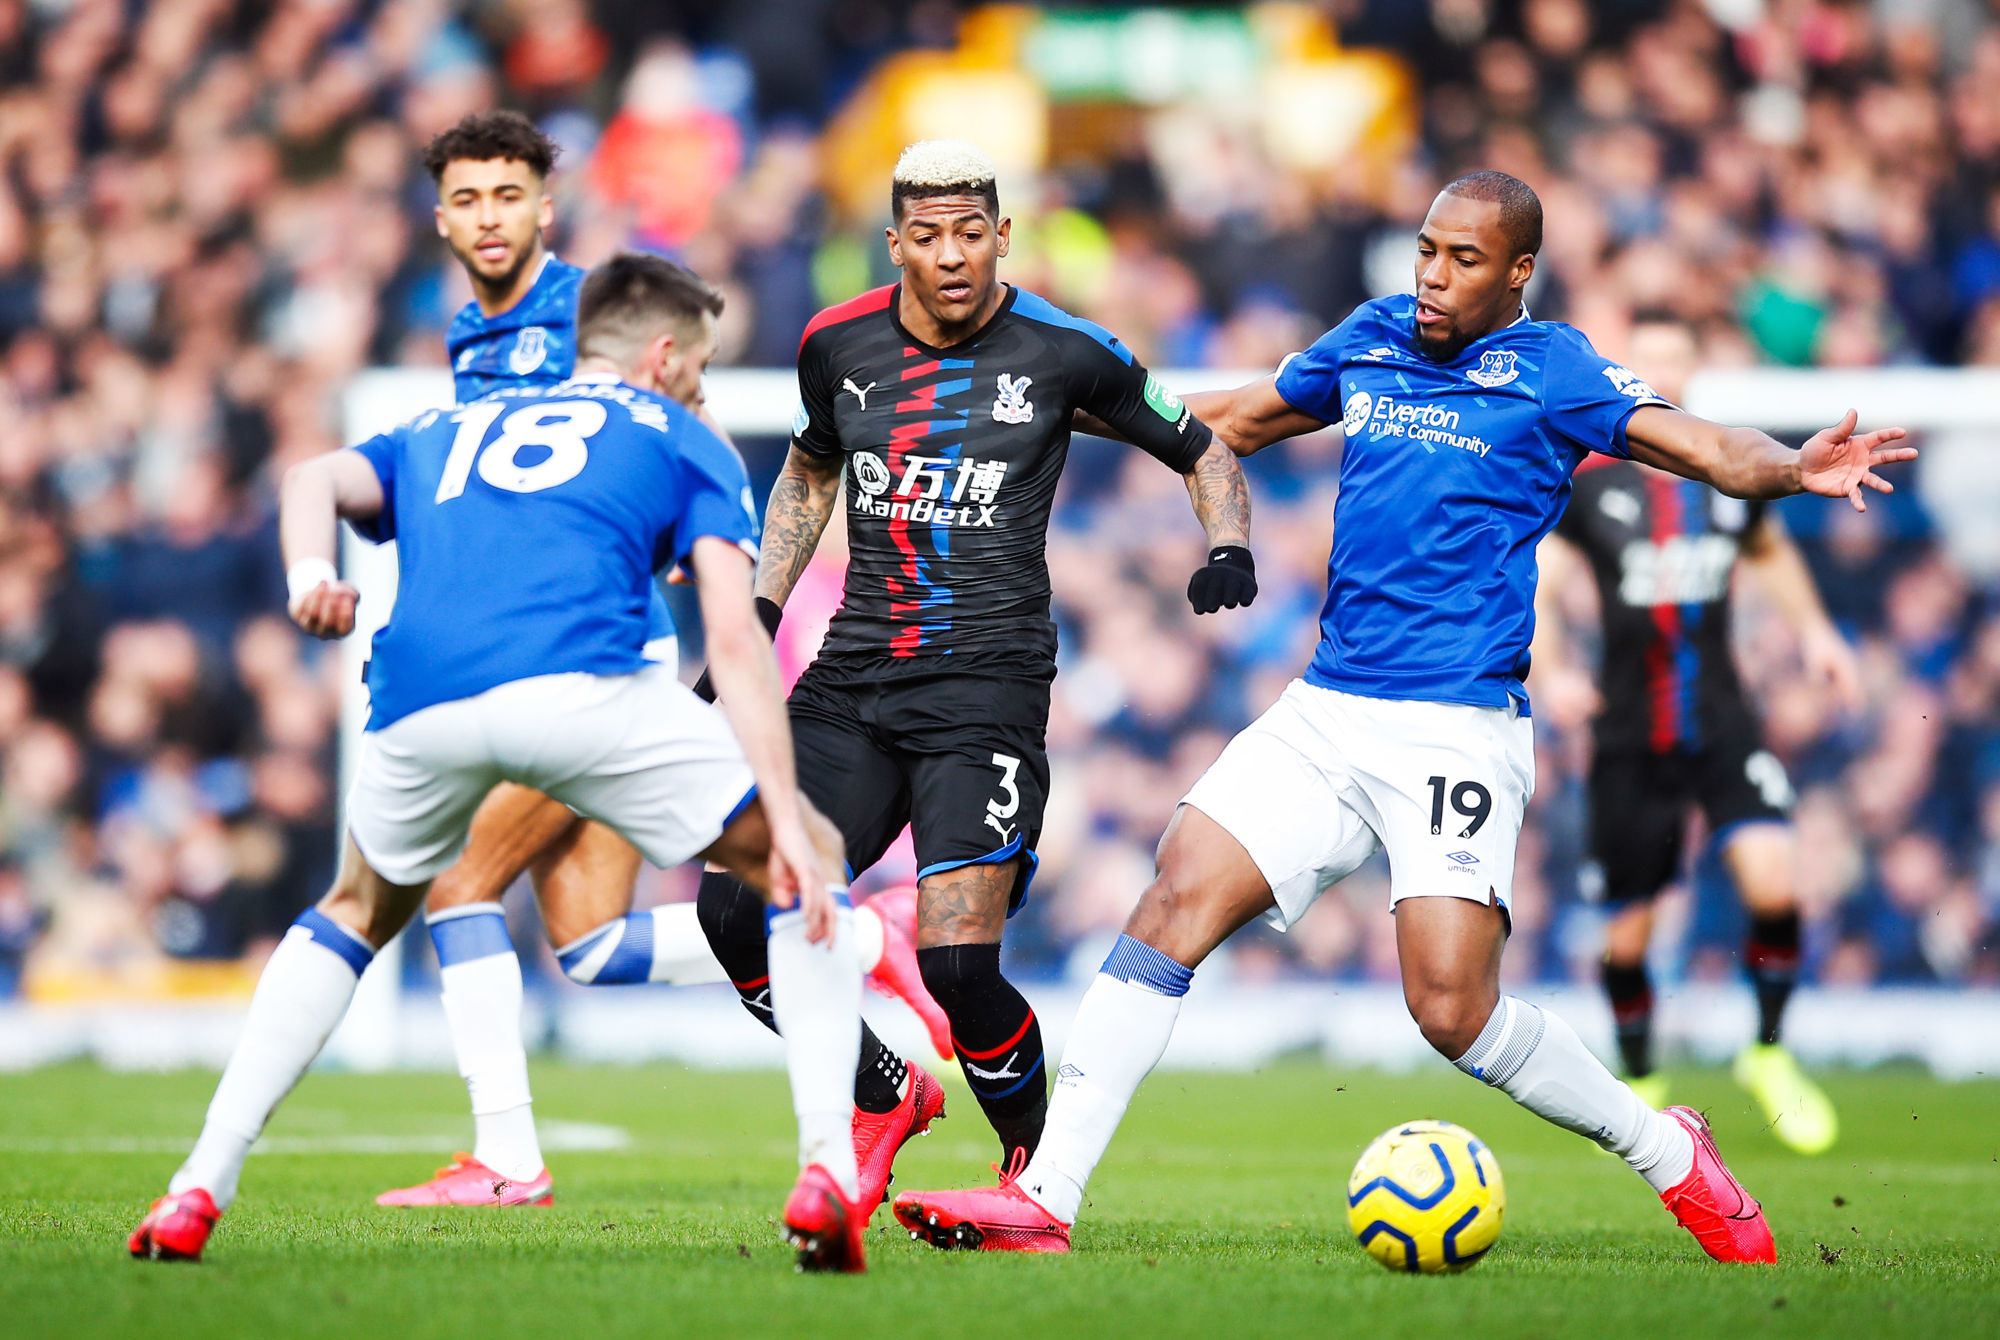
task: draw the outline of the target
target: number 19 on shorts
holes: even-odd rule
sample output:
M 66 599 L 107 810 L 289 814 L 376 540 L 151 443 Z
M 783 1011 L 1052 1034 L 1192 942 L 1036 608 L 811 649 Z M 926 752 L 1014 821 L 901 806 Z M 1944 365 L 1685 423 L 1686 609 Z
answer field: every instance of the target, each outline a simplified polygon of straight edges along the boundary
M 1481 783 L 1468 780 L 1452 783 L 1443 775 L 1433 775 L 1426 780 L 1431 792 L 1430 831 L 1434 836 L 1443 834 L 1447 797 L 1452 809 L 1460 819 L 1468 821 L 1456 835 L 1461 838 L 1472 838 L 1488 820 L 1492 810 L 1492 797 L 1488 788 Z M 1454 828 L 1458 827 L 1458 820 L 1453 820 Z

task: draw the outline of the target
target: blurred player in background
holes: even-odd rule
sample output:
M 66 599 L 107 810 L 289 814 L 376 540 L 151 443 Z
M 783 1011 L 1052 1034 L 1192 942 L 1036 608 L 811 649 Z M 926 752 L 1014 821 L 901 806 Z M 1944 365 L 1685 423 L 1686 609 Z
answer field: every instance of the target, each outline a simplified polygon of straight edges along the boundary
M 1739 680 L 1732 653 L 1731 578 L 1738 567 L 1756 582 L 1797 634 L 1805 668 L 1852 712 L 1863 703 L 1859 671 L 1851 650 L 1828 618 L 1803 560 L 1772 510 L 1633 461 L 1594 456 L 1577 470 L 1572 499 L 1555 531 L 1541 542 L 1534 662 L 1536 694 L 1594 713 L 1594 756 L 1590 779 L 1592 854 L 1611 913 L 1602 973 L 1629 1082 L 1653 1107 L 1665 1104 L 1668 1087 L 1653 1062 L 1653 994 L 1646 963 L 1656 897 L 1678 874 L 1690 811 L 1699 807 L 1751 920 L 1743 957 L 1759 1004 L 1758 1039 L 1736 1058 L 1735 1077 L 1754 1095 L 1781 1141 L 1804 1154 L 1824 1152 L 1838 1135 L 1834 1108 L 1779 1042 L 1783 1013 L 1796 979 L 1800 950 L 1796 840 L 1789 822 L 1792 792 L 1783 764 L 1761 745 L 1758 719 Z M 1698 358 L 1693 331 L 1673 318 L 1641 318 L 1631 331 L 1630 356 L 1634 371 L 1676 404 Z M 1568 649 L 1559 593 L 1586 571 L 1598 591 L 1603 629 L 1600 699 Z
M 1415 295 L 1374 299 L 1262 382 L 1190 398 L 1190 405 L 1238 455 L 1339 422 L 1346 435 L 1320 643 L 1309 670 L 1190 789 L 1161 842 L 1158 873 L 1084 998 L 1071 1030 L 1040 1150 L 990 1189 L 899 1195 L 894 1211 L 907 1228 L 938 1246 L 1064 1252 L 1088 1182 L 1139 1084 L 1163 1055 L 1194 969 L 1229 935 L 1259 915 L 1287 928 L 1327 889 L 1386 848 L 1405 1000 L 1428 1042 L 1459 1067 L 1545 1119 L 1621 1155 L 1714 1259 L 1771 1262 L 1775 1245 L 1761 1209 L 1724 1166 L 1703 1117 L 1684 1106 L 1656 1112 L 1607 1070 L 1559 1017 L 1500 990 L 1517 838 L 1535 777 L 1526 688 L 1538 544 L 1562 513 L 1574 469 L 1592 452 L 1640 458 L 1745 498 L 1808 491 L 1861 503 L 1862 488 L 1888 489 L 1870 466 L 1911 456 L 1898 429 L 1855 435 L 1852 413 L 1797 452 L 1755 430 L 1725 428 L 1682 413 L 1564 324 L 1533 321 L 1522 298 L 1542 242 L 1542 205 L 1529 186 L 1500 172 L 1459 177 L 1435 199 L 1418 235 Z
M 630 910 L 642 853 L 618 833 L 527 787 L 502 782 L 475 814 L 465 855 L 433 883 L 425 918 L 439 964 L 443 1001 L 458 1067 L 468 1086 L 476 1124 L 475 1147 L 425 1183 L 381 1194 L 377 1202 L 388 1206 L 545 1204 L 552 1195 L 533 1117 L 521 1023 L 523 980 L 500 899 L 524 870 L 530 873 L 546 931 L 567 976 L 591 986 L 659 982 L 685 985 L 726 981 L 690 904 L 668 904 L 637 914 Z M 424 160 L 438 187 L 437 229 L 467 273 L 476 298 L 457 314 L 446 337 L 458 402 L 468 404 L 503 388 L 557 385 L 569 377 L 575 365 L 577 292 L 584 272 L 549 253 L 542 236 L 554 219 L 547 181 L 558 147 L 519 112 L 474 113 L 430 142 Z M 879 897 L 855 913 L 866 968 L 883 987 L 909 1001 L 939 1038 L 944 1032 L 941 1014 L 922 989 L 908 929 L 914 906 Z M 703 416 L 701 376 L 716 347 L 717 296 L 705 321 L 691 323 L 676 346 L 667 393 Z M 677 636 L 663 597 L 655 586 L 649 593 L 646 656 L 672 673 L 677 664 Z M 875 908 L 896 908 L 886 924 Z
M 1011 223 L 1000 215 L 993 163 L 965 141 L 928 141 L 907 148 L 894 171 L 887 244 L 903 280 L 822 312 L 809 323 L 797 359 L 801 397 L 788 458 L 771 495 L 755 593 L 773 630 L 846 485 L 850 555 L 844 599 L 820 653 L 789 697 L 802 785 L 847 837 L 850 869 L 868 869 L 908 823 L 919 863 L 918 956 L 924 983 L 945 1011 L 965 1077 L 1011 1159 L 1036 1148 L 1046 1111 L 1044 1053 L 1036 1015 L 999 968 L 1003 925 L 1029 892 L 1049 779 L 1045 737 L 1056 654 L 1045 536 L 1077 409 L 1092 413 L 1184 477 L 1210 549 L 1188 592 L 1197 613 L 1250 602 L 1255 593 L 1246 487 L 1237 460 L 1107 332 L 999 279 Z M 864 1194 L 887 1185 L 895 1152 L 942 1104 L 937 1082 L 865 1033 L 855 1103 L 878 1124 L 861 1157 Z M 753 1014 L 776 1027 L 761 997 L 766 955 L 756 895 L 724 875 L 706 875 L 697 901 L 715 949 Z
M 669 261 L 627 253 L 594 270 L 579 291 L 577 376 L 558 385 L 510 388 L 292 469 L 281 491 L 280 524 L 293 617 L 308 633 L 333 638 L 352 632 L 358 593 L 335 575 L 337 518 L 399 548 L 401 579 L 393 619 L 375 636 L 368 675 L 372 711 L 347 809 L 350 839 L 333 890 L 299 918 L 270 959 L 194 1150 L 127 1244 L 135 1256 L 194 1259 L 234 1195 L 245 1157 L 275 1107 L 297 1082 L 338 1023 L 371 956 L 400 930 L 465 845 L 475 812 L 500 780 L 531 787 L 620 832 L 661 867 L 702 856 L 735 872 L 766 901 L 774 1012 L 782 1022 L 800 1135 L 801 1176 L 783 1216 L 804 1268 L 863 1268 L 848 1089 L 859 1041 L 860 966 L 845 896 L 840 835 L 799 796 L 776 661 L 750 596 L 757 526 L 741 458 L 680 403 L 688 330 L 712 323 L 713 289 Z M 684 563 L 697 577 L 714 678 L 726 691 L 724 712 L 701 702 L 665 667 L 645 659 L 648 590 L 657 571 Z

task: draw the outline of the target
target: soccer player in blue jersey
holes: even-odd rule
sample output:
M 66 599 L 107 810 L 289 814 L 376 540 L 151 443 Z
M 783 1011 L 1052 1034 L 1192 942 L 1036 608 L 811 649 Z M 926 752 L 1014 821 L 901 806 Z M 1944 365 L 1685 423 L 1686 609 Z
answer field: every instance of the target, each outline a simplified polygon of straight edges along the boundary
M 1377 849 L 1387 849 L 1405 998 L 1427 1041 L 1465 1072 L 1626 1159 L 1716 1260 L 1771 1262 L 1775 1246 L 1760 1208 L 1723 1165 L 1702 1116 L 1684 1107 L 1655 1112 L 1609 1072 L 1558 1017 L 1499 989 L 1517 837 L 1535 773 L 1526 691 L 1538 543 L 1563 512 L 1573 470 L 1591 451 L 1643 461 L 1747 499 L 1811 492 L 1863 505 L 1864 489 L 1889 490 L 1872 467 L 1913 457 L 1897 428 L 1857 434 L 1852 412 L 1796 452 L 1756 430 L 1718 426 L 1679 411 L 1565 325 L 1532 320 L 1522 302 L 1542 236 L 1541 203 L 1523 182 L 1494 171 L 1457 178 L 1436 198 L 1417 237 L 1416 293 L 1369 302 L 1270 378 L 1187 402 L 1238 455 L 1338 422 L 1346 435 L 1321 641 L 1306 674 L 1231 744 L 1184 798 L 1161 841 L 1157 875 L 1079 1007 L 1036 1154 L 990 1189 L 899 1196 L 897 1217 L 937 1245 L 1064 1252 L 1086 1185 L 1138 1086 L 1163 1054 L 1195 966 L 1233 932 L 1259 915 L 1284 928 Z
M 528 787 L 502 782 L 476 811 L 465 855 L 433 882 L 425 917 L 440 967 L 443 1004 L 459 1070 L 467 1083 L 475 1122 L 474 1147 L 425 1182 L 385 1192 L 376 1201 L 387 1206 L 547 1204 L 553 1185 L 539 1146 L 522 1035 L 522 976 L 500 899 L 522 872 L 530 873 L 546 931 L 568 976 L 585 984 L 668 983 L 686 985 L 727 981 L 689 902 L 630 911 L 641 852 L 615 831 Z M 547 251 L 542 235 L 554 216 L 546 182 L 558 152 L 555 144 L 519 112 L 472 113 L 431 141 L 423 158 L 438 187 L 437 226 L 476 295 L 456 316 L 446 336 L 458 403 L 469 404 L 498 390 L 563 383 L 575 367 L 577 298 L 584 272 Z M 873 979 L 932 1021 L 942 1016 L 922 987 L 909 932 L 866 905 L 856 911 L 865 968 Z M 671 398 L 701 413 L 703 372 L 716 347 L 720 297 L 712 294 L 699 317 L 672 332 L 663 387 Z M 672 619 L 656 585 L 648 590 L 647 657 L 674 671 L 678 649 Z
M 333 890 L 297 922 L 270 959 L 194 1150 L 128 1243 L 135 1256 L 195 1258 L 234 1194 L 248 1148 L 338 1023 L 372 954 L 400 930 L 465 844 L 475 811 L 501 780 L 532 788 L 616 830 L 661 867 L 700 857 L 724 867 L 766 896 L 773 1005 L 782 1026 L 800 1131 L 801 1177 L 784 1215 L 806 1269 L 863 1268 L 849 1097 L 860 1041 L 860 966 L 843 887 L 828 887 L 844 856 L 840 835 L 800 797 L 776 660 L 750 598 L 757 522 L 741 458 L 671 395 L 678 336 L 705 315 L 713 290 L 660 257 L 621 255 L 593 271 L 580 290 L 577 375 L 557 386 L 507 388 L 450 412 L 430 411 L 399 431 L 294 467 L 282 487 L 280 519 L 295 621 L 318 637 L 351 632 L 358 593 L 335 576 L 336 517 L 399 547 L 401 581 L 394 613 L 372 644 L 370 720 L 346 811 L 350 837 Z M 713 678 L 726 695 L 720 712 L 645 657 L 647 591 L 656 573 L 678 563 L 697 576 Z

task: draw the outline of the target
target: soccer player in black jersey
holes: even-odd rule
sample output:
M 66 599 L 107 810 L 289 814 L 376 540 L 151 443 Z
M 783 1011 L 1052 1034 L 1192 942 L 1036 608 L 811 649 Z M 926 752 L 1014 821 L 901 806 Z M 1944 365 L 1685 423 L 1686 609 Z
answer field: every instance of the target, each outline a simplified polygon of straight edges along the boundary
M 1610 917 L 1603 971 L 1625 1066 L 1634 1088 L 1656 1108 L 1666 1103 L 1665 1080 L 1652 1069 L 1653 995 L 1646 965 L 1656 895 L 1677 876 L 1690 809 L 1700 808 L 1751 920 L 1744 956 L 1760 1009 L 1759 1040 L 1738 1055 L 1735 1077 L 1757 1098 L 1780 1140 L 1804 1154 L 1824 1151 L 1838 1134 L 1833 1108 L 1779 1043 L 1781 1019 L 1795 979 L 1800 948 L 1795 839 L 1788 819 L 1792 793 L 1783 764 L 1761 745 L 1759 725 L 1731 657 L 1731 580 L 1738 567 L 1754 578 L 1798 635 L 1805 668 L 1851 708 L 1859 706 L 1859 677 L 1853 654 L 1826 614 L 1800 555 L 1765 504 L 1740 500 L 1638 463 L 1594 456 L 1574 477 L 1574 494 L 1554 534 L 1543 542 L 1534 657 L 1536 691 L 1594 715 L 1595 754 L 1590 777 L 1591 847 Z M 1675 401 L 1697 358 L 1693 332 L 1671 318 L 1645 318 L 1634 325 L 1629 363 L 1638 374 Z M 1568 653 L 1558 594 L 1579 569 L 1594 577 L 1602 612 L 1601 699 Z
M 1029 891 L 1049 777 L 1044 741 L 1056 651 L 1045 550 L 1047 522 L 1078 410 L 1096 417 L 1185 477 L 1210 553 L 1187 591 L 1197 613 L 1249 604 L 1257 589 L 1248 545 L 1249 496 L 1236 458 L 1109 333 L 997 278 L 1009 241 L 989 159 L 968 143 L 935 140 L 910 146 L 895 169 L 888 247 L 903 280 L 822 312 L 808 326 L 797 363 L 802 397 L 788 458 L 769 500 L 755 593 L 772 627 L 834 511 L 845 473 L 850 556 L 844 599 L 821 651 L 789 699 L 803 789 L 841 828 L 855 872 L 872 865 L 908 822 L 919 862 L 918 957 L 924 982 L 949 1018 L 962 1069 L 1011 1160 L 1034 1150 L 1047 1108 L 1043 1045 L 1033 1010 L 998 968 L 1002 927 Z M 896 1148 L 942 1108 L 937 1082 L 866 1035 L 856 1092 L 857 1124 L 877 1122 L 880 1132 L 857 1132 L 865 1205 L 872 1176 L 884 1190 Z M 762 904 L 733 879 L 705 875 L 697 903 L 713 947 L 753 1014 L 768 1024 Z

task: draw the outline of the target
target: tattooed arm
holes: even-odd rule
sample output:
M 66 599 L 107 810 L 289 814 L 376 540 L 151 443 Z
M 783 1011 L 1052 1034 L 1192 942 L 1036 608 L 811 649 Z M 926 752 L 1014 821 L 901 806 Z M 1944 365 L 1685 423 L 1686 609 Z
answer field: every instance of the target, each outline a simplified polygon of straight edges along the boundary
M 1197 518 L 1205 531 L 1209 548 L 1249 545 L 1251 504 L 1245 477 L 1237 457 L 1219 438 L 1211 443 L 1192 469 L 1183 476 Z
M 838 499 L 844 462 L 841 456 L 820 457 L 793 445 L 771 492 L 764 521 L 755 580 L 755 595 L 783 606 L 808 565 Z

